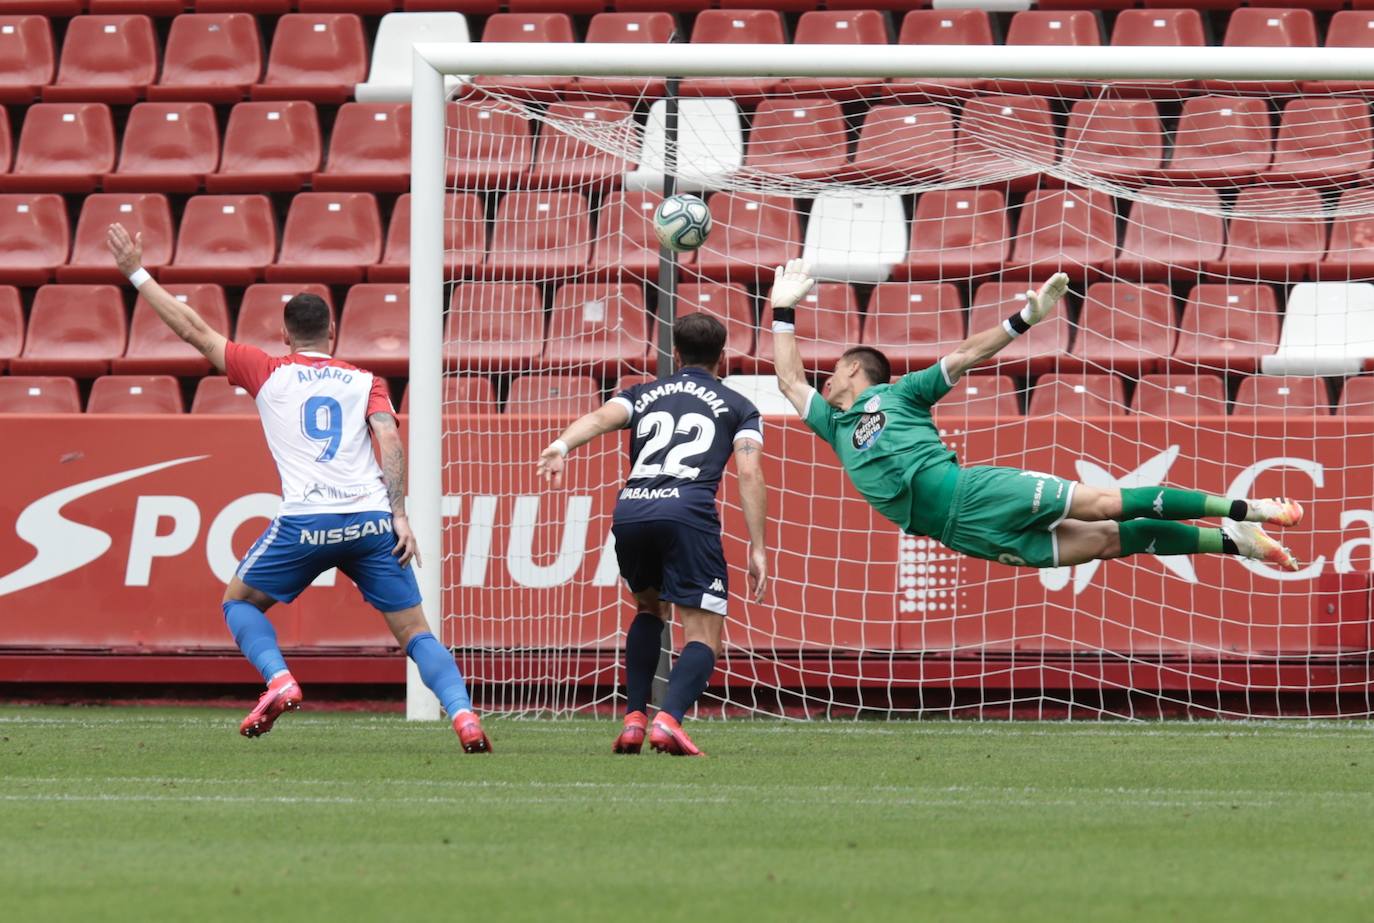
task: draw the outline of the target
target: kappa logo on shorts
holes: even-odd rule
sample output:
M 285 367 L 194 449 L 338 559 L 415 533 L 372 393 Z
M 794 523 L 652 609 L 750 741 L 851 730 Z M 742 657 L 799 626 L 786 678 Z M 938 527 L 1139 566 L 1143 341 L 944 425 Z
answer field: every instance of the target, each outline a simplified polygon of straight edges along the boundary
M 725 589 L 721 579 L 718 578 L 713 580 L 709 588 L 712 593 L 724 593 Z
M 852 444 L 856 450 L 863 451 L 873 447 L 886 425 L 886 414 L 881 411 L 864 415 L 854 429 L 852 437 Z

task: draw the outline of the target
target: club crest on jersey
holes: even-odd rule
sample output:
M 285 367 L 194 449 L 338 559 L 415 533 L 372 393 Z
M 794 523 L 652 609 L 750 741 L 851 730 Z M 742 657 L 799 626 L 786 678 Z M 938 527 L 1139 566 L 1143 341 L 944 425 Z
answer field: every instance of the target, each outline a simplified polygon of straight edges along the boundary
M 886 414 L 880 410 L 876 412 L 867 413 L 860 419 L 853 432 L 852 443 L 856 450 L 863 451 L 871 448 L 878 438 L 886 425 Z
M 866 402 L 863 408 L 864 412 L 870 414 L 875 413 L 880 409 L 881 403 L 881 395 L 875 395 Z

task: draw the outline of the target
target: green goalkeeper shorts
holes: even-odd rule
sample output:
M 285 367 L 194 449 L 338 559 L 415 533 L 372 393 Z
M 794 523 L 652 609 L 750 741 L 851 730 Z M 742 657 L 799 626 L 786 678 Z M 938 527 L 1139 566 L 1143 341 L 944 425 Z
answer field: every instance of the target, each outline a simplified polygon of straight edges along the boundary
M 971 556 L 1005 564 L 1043 568 L 1058 566 L 1057 538 L 1054 531 L 1067 515 L 1076 483 L 1053 475 L 1004 467 L 976 466 L 962 469 L 942 543 L 952 549 Z

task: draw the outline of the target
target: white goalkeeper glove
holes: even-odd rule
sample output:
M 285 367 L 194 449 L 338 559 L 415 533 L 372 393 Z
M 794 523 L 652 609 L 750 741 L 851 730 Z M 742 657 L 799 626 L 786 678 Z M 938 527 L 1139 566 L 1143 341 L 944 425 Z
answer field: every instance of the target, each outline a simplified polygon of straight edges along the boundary
M 779 324 L 785 325 L 783 330 L 790 332 L 795 327 L 795 305 L 812 290 L 815 280 L 808 274 L 808 268 L 802 259 L 798 258 L 787 261 L 787 265 L 777 267 L 775 271 L 775 279 L 769 296 L 772 309 L 773 329 L 777 332 Z
M 1038 291 L 1030 290 L 1026 291 L 1026 305 L 1018 312 L 1013 314 L 1005 320 L 1003 326 L 1007 333 L 1014 338 L 1028 331 L 1030 327 L 1044 319 L 1067 292 L 1070 278 L 1063 272 L 1056 272 L 1044 283 Z

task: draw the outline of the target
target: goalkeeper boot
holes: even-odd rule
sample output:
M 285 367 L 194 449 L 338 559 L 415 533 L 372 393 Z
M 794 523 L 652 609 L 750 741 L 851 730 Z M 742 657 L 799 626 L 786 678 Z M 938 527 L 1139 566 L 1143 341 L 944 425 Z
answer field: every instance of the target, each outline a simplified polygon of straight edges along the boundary
M 1234 541 L 1241 556 L 1254 560 L 1262 561 L 1286 570 L 1295 571 L 1300 570 L 1300 564 L 1288 549 L 1270 536 L 1257 524 L 1249 522 L 1242 522 L 1226 528 L 1227 535 Z
M 639 754 L 642 749 L 648 723 L 646 714 L 641 711 L 634 711 L 626 714 L 622 731 L 613 744 L 613 752 L 617 754 Z
M 703 757 L 707 755 L 697 748 L 675 718 L 665 712 L 659 712 L 655 717 L 651 728 L 649 740 L 651 748 L 658 752 L 678 756 Z
M 483 730 L 479 719 L 472 711 L 463 710 L 453 717 L 453 726 L 465 753 L 491 753 L 492 749 L 490 742 Z
M 1301 503 L 1287 498 L 1248 500 L 1249 510 L 1246 521 L 1263 523 L 1269 525 L 1287 527 L 1298 525 L 1303 520 L 1304 510 Z
M 257 704 L 240 725 L 240 732 L 244 737 L 253 738 L 263 735 L 271 730 L 277 718 L 289 710 L 299 710 L 303 702 L 303 695 L 300 687 L 289 672 L 278 676 L 269 682 L 267 690 L 260 696 Z

